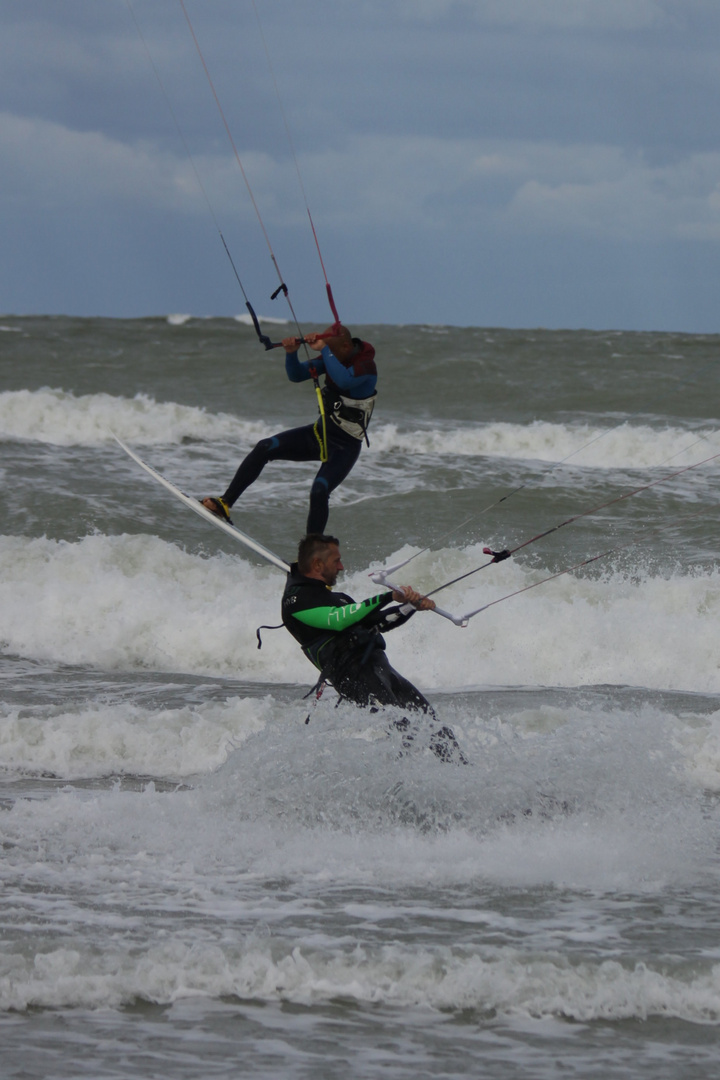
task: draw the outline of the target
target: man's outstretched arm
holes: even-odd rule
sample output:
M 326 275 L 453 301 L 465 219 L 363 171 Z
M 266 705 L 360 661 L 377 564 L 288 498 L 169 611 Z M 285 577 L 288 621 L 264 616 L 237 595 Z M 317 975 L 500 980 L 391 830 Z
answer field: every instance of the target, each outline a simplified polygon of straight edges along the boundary
M 305 625 L 318 629 L 334 631 L 341 631 L 360 622 L 373 612 L 391 602 L 393 598 L 392 592 L 386 592 L 357 603 L 331 606 L 319 606 L 292 612 L 292 617 Z

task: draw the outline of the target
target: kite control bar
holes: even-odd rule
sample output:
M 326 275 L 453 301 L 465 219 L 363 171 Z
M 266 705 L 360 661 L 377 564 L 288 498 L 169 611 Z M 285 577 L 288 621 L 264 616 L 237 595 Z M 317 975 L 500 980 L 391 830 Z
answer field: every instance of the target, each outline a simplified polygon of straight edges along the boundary
M 272 342 L 269 336 L 262 332 L 258 318 L 250 302 L 246 300 L 246 306 L 249 312 L 257 335 L 260 342 L 264 347 L 266 351 L 283 347 L 281 342 Z M 306 344 L 306 339 L 303 337 L 296 337 L 295 340 L 298 345 Z M 282 290 L 278 289 L 273 297 Z
M 394 591 L 402 593 L 403 589 L 402 586 L 398 586 L 388 579 L 387 575 L 399 567 L 394 567 L 384 571 L 379 571 L 375 572 L 370 575 L 372 581 Z M 456 625 L 462 627 L 467 626 L 467 618 L 464 616 L 457 616 L 437 606 L 431 610 L 452 622 Z

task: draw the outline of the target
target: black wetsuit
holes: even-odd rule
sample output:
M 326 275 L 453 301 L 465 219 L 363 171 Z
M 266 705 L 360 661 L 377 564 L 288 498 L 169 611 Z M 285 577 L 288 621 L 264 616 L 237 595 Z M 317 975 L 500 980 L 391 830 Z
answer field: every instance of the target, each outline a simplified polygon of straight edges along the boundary
M 372 407 L 365 420 L 352 424 L 352 404 L 356 401 L 360 405 L 374 401 L 377 373 L 374 359 L 375 351 L 371 344 L 353 338 L 354 348 L 351 356 L 340 362 L 326 345 L 321 354 L 312 361 L 300 361 L 297 352 L 286 354 L 286 373 L 291 382 L 302 382 L 324 374 L 326 379 L 323 398 L 327 419 L 327 460 L 321 464 L 310 491 L 310 506 L 306 527 L 308 533 L 323 533 L 328 519 L 330 494 L 344 481 L 358 459 Z M 321 460 L 322 430 L 317 422 L 284 431 L 259 441 L 240 465 L 222 497 L 227 506 L 231 507 L 245 490 L 255 482 L 268 462 L 279 460 L 301 462 Z M 346 419 L 349 407 L 350 422 Z
M 316 422 L 300 427 L 285 431 L 259 441 L 241 464 L 222 497 L 229 508 L 258 477 L 268 462 L 278 460 L 299 462 L 318 461 L 321 455 Z M 331 493 L 347 476 L 356 462 L 361 450 L 361 443 L 329 422 L 327 428 L 328 460 L 322 464 L 312 485 L 310 495 L 310 508 L 306 525 L 307 532 L 323 533 L 329 515 L 329 498 Z
M 288 575 L 282 601 L 282 622 L 300 645 L 308 658 L 320 672 L 320 679 L 329 682 L 341 696 L 360 706 L 391 706 L 426 714 L 435 722 L 437 717 L 431 705 L 416 687 L 391 667 L 386 655 L 383 633 L 405 623 L 415 612 L 407 605 L 392 605 L 392 592 L 384 592 L 357 604 L 346 594 L 332 591 L 322 581 L 302 575 L 294 562 Z M 465 760 L 450 729 L 442 727 L 431 732 L 430 744 L 435 753 L 444 760 Z M 395 720 L 395 727 L 402 731 L 409 732 L 409 720 Z

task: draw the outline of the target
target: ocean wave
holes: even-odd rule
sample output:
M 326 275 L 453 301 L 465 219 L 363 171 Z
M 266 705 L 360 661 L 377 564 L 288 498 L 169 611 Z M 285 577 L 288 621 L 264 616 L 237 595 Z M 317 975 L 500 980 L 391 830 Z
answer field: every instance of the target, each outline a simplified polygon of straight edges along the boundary
M 720 452 L 720 438 L 717 431 L 692 432 L 672 427 L 661 429 L 626 423 L 612 429 L 583 424 L 556 424 L 535 420 L 527 425 L 502 422 L 443 430 L 430 427 L 406 432 L 391 424 L 374 426 L 372 445 L 375 450 L 390 452 L 398 450 L 416 454 L 460 457 L 477 456 L 542 461 L 550 464 L 567 462 L 571 466 L 597 468 L 654 468 L 671 461 L 678 468 Z
M 61 777 L 65 780 L 104 776 L 157 776 L 177 779 L 212 771 L 227 760 L 228 754 L 248 737 L 263 728 L 271 708 L 271 699 L 230 698 L 225 701 L 177 708 L 151 709 L 125 703 L 112 705 L 102 700 L 65 713 L 50 705 L 18 709 L 5 707 L 0 714 L 0 761 L 3 772 L 17 776 Z
M 393 423 L 374 423 L 369 455 L 401 453 L 418 456 L 481 457 L 534 460 L 552 464 L 566 461 L 573 466 L 595 468 L 653 468 L 669 463 L 668 468 L 680 468 L 720 452 L 718 431 L 690 431 L 673 427 L 657 429 L 644 425 L 623 424 L 611 429 L 582 424 L 555 424 L 537 421 L 528 424 L 494 423 L 453 428 L 428 427 L 406 430 Z M 227 440 L 248 445 L 275 432 L 279 424 L 247 420 L 225 413 L 210 414 L 203 408 L 158 401 L 143 393 L 129 399 L 103 393 L 79 396 L 61 389 L 38 389 L 0 392 L 0 440 L 19 439 L 65 446 L 93 446 L 111 442 L 113 433 L 138 445 L 177 444 L 188 438 L 209 442 Z
M 266 943 L 252 936 L 243 944 L 186 943 L 179 939 L 139 949 L 115 942 L 103 950 L 66 947 L 26 955 L 6 949 L 0 968 L 0 1009 L 118 1007 L 142 1001 L 165 1005 L 189 997 L 292 1003 L 306 1007 L 341 1000 L 400 1008 L 410 1007 L 504 1017 L 559 1018 L 580 1022 L 679 1018 L 689 1023 L 720 1023 L 720 963 L 623 963 L 617 960 L 574 962 L 555 950 L 540 956 L 497 947 L 492 956 L 469 948 L 355 947 L 349 951 L 290 946 L 281 939 Z
M 189 322 L 200 318 L 204 321 L 211 321 L 213 317 L 199 317 L 191 314 L 179 313 L 177 314 L 169 314 L 166 318 L 169 325 L 176 326 L 184 326 Z M 289 321 L 285 319 L 262 316 L 258 316 L 258 322 L 262 325 L 266 324 L 271 325 L 288 325 Z M 237 322 L 243 325 L 254 327 L 254 323 L 252 318 L 249 313 L 244 313 L 233 316 L 233 321 Z
M 271 682 L 277 677 L 268 650 L 256 650 L 255 627 L 276 615 L 282 578 L 275 569 L 259 567 L 225 555 L 209 559 L 189 554 L 152 536 L 93 536 L 76 543 L 43 539 L 0 538 L 0 600 L 9 602 L 0 618 L 0 638 L 7 652 L 122 670 L 157 670 L 234 675 L 241 669 L 245 678 Z M 284 649 L 289 678 L 302 679 L 303 658 L 289 648 Z
M 215 440 L 254 441 L 271 433 L 271 428 L 261 422 L 244 421 L 225 413 L 212 414 L 203 409 L 170 402 L 158 402 L 141 392 L 132 398 L 115 397 L 104 393 L 78 396 L 60 389 L 43 388 L 37 391 L 7 391 L 0 394 L 0 439 L 29 440 L 63 446 L 95 446 L 113 442 L 113 433 L 126 440 L 142 445 L 176 444 L 187 438 L 209 441 Z
M 283 326 L 290 325 L 290 321 L 286 319 L 276 317 L 258 316 L 258 322 L 262 325 L 272 325 Z M 233 317 L 236 322 L 249 326 L 254 326 L 253 320 L 249 313 L 243 313 Z
M 696 803 L 689 806 L 671 764 L 657 748 L 657 730 L 648 716 L 642 741 L 633 746 L 626 721 L 611 728 L 596 716 L 574 748 L 547 734 L 549 757 L 587 793 L 583 811 L 543 823 L 519 814 L 473 832 L 459 824 L 429 832 L 390 821 L 380 830 L 361 816 L 338 829 L 333 810 L 346 796 L 378 785 L 376 748 L 351 772 L 336 742 L 323 752 L 310 745 L 295 766 L 296 750 L 314 729 L 286 723 L 267 750 L 265 771 L 259 777 L 250 744 L 265 741 L 271 725 L 236 751 L 229 764 L 197 788 L 162 793 L 149 783 L 142 791 L 63 789 L 47 799 L 18 799 L 10 812 L 0 815 L 1 879 L 7 911 L 22 910 L 33 895 L 32 918 L 48 927 L 82 920 L 86 932 L 60 947 L 39 947 L 32 934 L 8 939 L 0 961 L 0 1009 L 120 1006 L 145 1001 L 165 1004 L 192 996 L 312 1005 L 340 999 L 395 1008 L 587 1021 L 678 1017 L 696 1023 L 720 1023 L 720 965 L 713 956 L 645 961 L 638 952 L 622 961 L 597 954 L 608 930 L 602 919 L 592 932 L 567 908 L 539 934 L 545 946 L 562 931 L 570 946 L 562 949 L 524 945 L 524 922 L 488 904 L 454 904 L 451 897 L 478 896 L 478 882 L 495 882 L 514 889 L 545 885 L 654 894 L 658 881 L 688 883 L 706 876 L 717 828 Z M 421 773 L 396 760 L 388 777 L 395 791 L 399 775 L 426 808 L 435 790 L 478 794 L 480 768 L 451 769 L 438 763 Z M 299 820 L 309 793 L 305 767 L 313 759 L 322 813 L 312 829 Z M 425 945 L 422 932 L 399 939 L 388 918 L 413 926 L 441 922 L 446 943 Z M 607 753 L 641 781 L 638 792 L 622 778 L 612 800 Z M 508 758 L 538 772 L 538 736 L 527 740 Z M 283 901 L 268 903 L 266 882 L 279 879 L 287 883 Z M 588 806 L 587 788 L 607 793 L 601 808 Z M 257 787 L 267 793 L 256 817 L 251 816 Z M 655 781 L 654 803 L 647 806 L 643 785 Z M 346 944 L 348 921 L 365 932 Z M 500 777 L 496 777 L 496 812 L 502 809 Z M 298 777 L 294 790 L 285 783 L 293 766 Z M 341 940 L 332 938 L 342 913 Z M 463 882 L 471 891 L 446 889 Z M 228 921 L 243 932 L 227 934 Z M 185 919 L 175 920 L 180 902 Z
M 687 771 L 697 785 L 705 791 L 720 792 L 720 711 L 705 717 L 684 714 L 685 726 L 677 730 L 674 741 L 685 757 Z
M 226 555 L 203 558 L 153 536 L 92 536 L 75 543 L 0 536 L 0 637 L 5 652 L 32 658 L 126 670 L 144 669 L 222 674 L 267 682 L 311 683 L 314 674 L 288 634 L 278 633 L 258 652 L 254 627 L 276 621 L 283 580 L 278 570 Z M 425 688 L 448 689 L 493 685 L 627 685 L 715 693 L 720 691 L 720 663 L 717 658 L 715 624 L 720 601 L 720 571 L 682 570 L 661 576 L 635 569 L 632 574 L 608 564 L 602 577 L 567 575 L 486 610 L 462 630 L 434 614 L 423 614 L 388 641 L 391 660 L 402 672 Z M 459 615 L 540 581 L 545 571 L 508 560 L 452 590 L 442 604 Z M 423 591 L 484 561 L 480 545 L 422 554 L 412 566 L 412 583 Z M 377 591 L 364 571 L 346 575 L 343 588 L 360 599 Z

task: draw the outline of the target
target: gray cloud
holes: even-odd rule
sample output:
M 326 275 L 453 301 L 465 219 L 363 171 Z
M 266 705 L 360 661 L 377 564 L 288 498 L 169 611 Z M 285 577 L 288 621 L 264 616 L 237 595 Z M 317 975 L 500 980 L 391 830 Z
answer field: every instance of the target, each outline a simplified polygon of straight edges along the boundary
M 455 12 L 463 11 L 481 24 L 506 26 L 568 28 L 615 30 L 630 30 L 665 25 L 672 20 L 672 10 L 676 5 L 655 0 L 405 0 L 404 7 L 409 18 L 419 17 L 432 21 L 445 20 Z
M 313 214 L 337 274 L 354 297 L 357 319 L 419 319 L 433 306 L 433 321 L 539 321 L 548 324 L 663 325 L 669 312 L 687 328 L 715 326 L 709 290 L 687 288 L 695 272 L 705 283 L 720 271 L 720 160 L 715 117 L 720 78 L 720 8 L 707 0 L 306 0 L 301 7 L 290 0 L 256 1 Z M 0 220 L 16 247 L 5 245 L 0 280 L 6 300 L 16 310 L 66 310 L 127 313 L 198 306 L 228 310 L 227 267 L 189 160 L 146 53 L 147 44 L 220 224 L 231 232 L 250 276 L 264 281 L 262 236 L 180 8 L 174 0 L 132 0 L 132 7 L 86 0 L 5 0 L 0 15 L 0 160 L 5 188 Z M 252 4 L 186 1 L 261 212 L 291 267 L 314 258 L 305 209 Z M 545 316 L 514 284 L 534 271 L 547 275 L 546 259 L 554 249 L 564 252 L 554 260 Z M 631 264 L 637 315 L 629 314 L 620 278 Z M 479 312 L 464 284 L 475 273 L 487 299 Z M 619 292 L 597 285 L 604 264 L 614 266 Z M 109 281 L 98 281 L 96 263 L 104 251 Z M 197 251 L 197 259 L 178 260 L 177 249 Z M 590 319 L 581 285 L 597 306 Z M 311 307 L 314 283 L 303 298 Z

